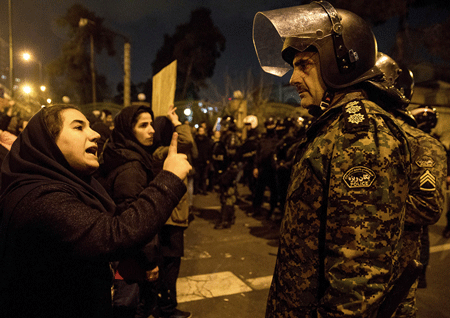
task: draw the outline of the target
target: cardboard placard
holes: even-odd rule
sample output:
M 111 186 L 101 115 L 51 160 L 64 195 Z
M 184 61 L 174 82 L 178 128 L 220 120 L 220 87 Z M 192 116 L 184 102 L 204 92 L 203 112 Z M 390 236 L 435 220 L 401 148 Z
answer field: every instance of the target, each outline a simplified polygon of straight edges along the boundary
M 153 77 L 152 90 L 152 108 L 155 118 L 159 116 L 166 116 L 170 105 L 174 104 L 175 93 L 176 87 L 177 65 L 177 60 L 174 60 L 173 62 L 164 68 Z

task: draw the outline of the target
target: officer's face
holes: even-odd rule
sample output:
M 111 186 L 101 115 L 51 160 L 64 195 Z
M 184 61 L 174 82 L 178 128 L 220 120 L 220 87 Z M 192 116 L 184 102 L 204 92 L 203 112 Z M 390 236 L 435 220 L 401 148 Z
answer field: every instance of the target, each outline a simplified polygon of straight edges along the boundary
M 301 107 L 308 108 L 312 105 L 319 105 L 326 90 L 326 87 L 321 77 L 319 59 L 317 52 L 310 52 L 306 51 L 297 53 L 293 61 L 294 70 L 290 82 L 291 86 L 295 86 L 301 98 Z

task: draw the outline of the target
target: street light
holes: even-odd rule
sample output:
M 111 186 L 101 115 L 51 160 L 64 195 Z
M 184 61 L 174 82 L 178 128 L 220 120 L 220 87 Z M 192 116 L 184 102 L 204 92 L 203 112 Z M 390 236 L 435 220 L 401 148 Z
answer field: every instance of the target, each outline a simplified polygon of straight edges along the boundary
M 94 41 L 93 34 L 94 33 L 90 32 L 90 64 L 92 83 L 92 95 L 94 105 L 96 102 L 96 82 L 95 67 L 94 56 L 95 58 L 94 51 Z M 79 22 L 79 26 L 80 28 L 84 27 L 89 23 L 91 23 L 95 25 L 95 22 L 85 18 L 80 18 Z
M 26 52 L 22 54 L 22 58 L 26 61 L 36 61 L 34 62 L 38 63 L 39 69 L 39 81 L 41 84 L 43 80 L 42 65 L 41 61 L 35 58 L 35 57 L 33 58 L 31 54 L 27 52 Z

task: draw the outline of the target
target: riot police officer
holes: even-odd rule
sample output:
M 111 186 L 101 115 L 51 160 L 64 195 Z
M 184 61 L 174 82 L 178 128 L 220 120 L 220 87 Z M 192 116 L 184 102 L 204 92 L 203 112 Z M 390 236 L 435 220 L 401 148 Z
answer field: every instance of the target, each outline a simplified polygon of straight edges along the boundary
M 418 282 L 420 287 L 426 286 L 425 273 L 429 257 L 428 226 L 438 221 L 443 209 L 443 190 L 442 185 L 445 181 L 447 168 L 445 149 L 438 140 L 429 135 L 431 129 L 435 127 L 437 122 L 436 111 L 428 107 L 420 107 L 410 112 L 406 109 L 413 95 L 414 78 L 412 72 L 406 68 L 402 69 L 391 57 L 379 51 L 376 65 L 384 74 L 383 78 L 368 81 L 372 88 L 368 90 L 374 100 L 396 118 L 409 142 L 412 160 L 409 175 L 410 182 L 409 193 L 406 204 L 406 213 L 404 231 L 402 238 L 402 250 L 400 258 L 402 268 L 406 268 L 407 264 L 414 260 L 420 260 L 423 266 Z M 400 305 L 393 317 L 410 318 L 416 317 L 416 289 L 418 285 L 416 281 L 411 288 L 406 298 Z
M 411 111 L 411 112 L 417 123 L 417 127 L 424 132 L 430 141 L 429 144 L 421 141 L 420 145 L 423 150 L 434 163 L 432 167 L 427 167 L 431 176 L 435 177 L 435 191 L 432 195 L 428 193 L 427 199 L 420 202 L 426 202 L 426 206 L 419 206 L 426 211 L 432 211 L 435 213 L 434 218 L 426 221 L 422 227 L 420 238 L 420 261 L 424 267 L 418 281 L 418 288 L 427 288 L 426 275 L 426 270 L 429 263 L 430 249 L 430 243 L 429 239 L 428 226 L 437 222 L 443 210 L 444 200 L 443 190 L 441 186 L 445 181 L 447 176 L 447 161 L 445 149 L 440 142 L 430 135 L 432 129 L 437 125 L 438 117 L 436 109 L 428 106 L 419 106 Z M 434 202 L 429 202 L 434 199 Z M 428 191 L 429 189 L 424 189 Z
M 291 170 L 297 142 L 304 136 L 305 131 L 304 118 L 295 120 L 291 117 L 287 117 L 282 120 L 281 126 L 285 129 L 278 129 L 280 139 L 275 148 L 275 151 L 273 157 L 273 163 L 275 167 L 276 175 L 276 181 L 278 192 L 278 204 L 280 212 L 280 215 L 275 216 L 277 221 L 281 217 L 284 210 L 285 203 L 290 177 Z
M 375 103 L 367 99 L 367 94 L 361 84 L 383 74 L 375 65 L 377 54 L 377 44 L 371 28 L 363 19 L 348 11 L 335 8 L 327 1 L 315 1 L 309 4 L 257 13 L 254 19 L 253 39 L 262 70 L 281 77 L 292 67 L 293 71 L 290 82 L 297 90 L 301 98 L 301 105 L 317 117 L 308 130 L 295 155 L 280 233 L 278 254 L 267 303 L 266 318 L 279 317 L 375 317 L 382 302 L 400 273 L 399 257 L 406 200 L 409 188 L 405 167 L 409 166 L 408 143 L 392 116 Z
M 255 161 L 259 146 L 259 137 L 257 129 L 258 127 L 258 118 L 254 115 L 248 115 L 243 119 L 244 125 L 244 129 L 246 129 L 246 138 L 239 150 L 239 159 L 242 164 L 243 178 L 244 184 L 247 185 L 251 193 L 252 202 L 255 194 L 256 184 L 256 179 L 253 174 L 255 167 Z
M 266 187 L 268 187 L 270 191 L 270 208 L 266 217 L 270 218 L 277 206 L 278 199 L 278 195 L 276 183 L 276 172 L 273 163 L 273 156 L 278 139 L 276 132 L 276 120 L 272 117 L 268 117 L 264 123 L 266 131 L 264 135 L 261 137 L 260 142 L 256 156 L 256 160 L 254 172 L 254 176 L 256 179 L 256 188 L 252 206 L 254 210 L 249 215 L 258 216 L 262 214 L 262 206 L 265 195 Z
M 221 135 L 220 140 L 214 144 L 212 157 L 217 175 L 217 180 L 219 187 L 219 191 L 221 206 L 220 216 L 214 228 L 217 229 L 223 229 L 231 227 L 235 219 L 235 205 L 237 198 L 237 191 L 236 178 L 238 173 L 237 164 L 237 151 L 241 144 L 241 142 L 236 132 L 236 125 L 232 116 L 224 116 L 220 123 L 221 127 L 220 129 Z

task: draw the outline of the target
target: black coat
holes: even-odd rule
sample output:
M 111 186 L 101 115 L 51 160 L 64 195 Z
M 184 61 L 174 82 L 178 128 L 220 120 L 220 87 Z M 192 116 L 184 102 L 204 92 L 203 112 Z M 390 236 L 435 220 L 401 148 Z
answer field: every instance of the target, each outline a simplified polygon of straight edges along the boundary
M 111 273 L 109 263 L 129 256 L 142 248 L 160 229 L 186 190 L 182 181 L 172 173 L 164 171 L 139 195 L 139 199 L 119 215 L 115 215 L 115 204 L 95 179 L 78 175 L 70 167 L 46 128 L 41 111 L 35 115 L 13 145 L 2 166 L 2 194 L 0 198 L 2 217 L 0 232 L 0 269 L 2 276 L 0 283 L 0 317 L 111 317 Z

